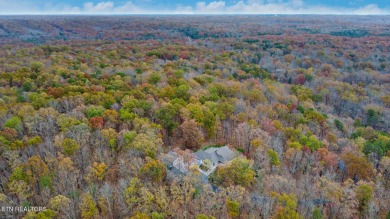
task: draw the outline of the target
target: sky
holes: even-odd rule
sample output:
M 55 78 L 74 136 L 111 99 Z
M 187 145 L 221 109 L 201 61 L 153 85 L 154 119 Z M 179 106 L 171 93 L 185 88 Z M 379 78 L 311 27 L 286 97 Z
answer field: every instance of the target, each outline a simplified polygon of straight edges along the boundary
M 368 15 L 390 15 L 390 0 L 217 0 L 213 1 L 201 0 L 135 0 L 130 1 L 126 0 L 89 0 L 85 1 L 81 0 L 0 0 L 0 15 L 21 14 L 345 14 Z

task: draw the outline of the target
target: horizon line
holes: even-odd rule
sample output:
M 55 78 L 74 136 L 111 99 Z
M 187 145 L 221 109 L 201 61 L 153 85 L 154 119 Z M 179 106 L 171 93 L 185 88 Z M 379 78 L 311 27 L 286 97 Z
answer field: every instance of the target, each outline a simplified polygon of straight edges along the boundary
M 390 16 L 390 14 L 351 14 L 345 13 L 347 14 L 337 13 L 269 13 L 271 14 L 263 13 L 122 13 L 83 13 L 19 13 L 11 14 L 0 14 L 0 16 L 65 16 L 121 16 L 144 15 L 187 15 L 192 16 L 205 15 L 209 16 L 238 15 L 244 15 L 267 16 L 286 16 L 307 15 L 328 16 L 330 15 L 335 16 L 333 15 L 340 16 Z

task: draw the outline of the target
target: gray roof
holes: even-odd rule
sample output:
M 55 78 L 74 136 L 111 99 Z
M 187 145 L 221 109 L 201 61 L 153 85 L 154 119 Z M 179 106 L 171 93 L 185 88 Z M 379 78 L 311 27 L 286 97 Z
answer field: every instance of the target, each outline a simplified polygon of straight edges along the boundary
M 225 162 L 232 159 L 232 157 L 233 159 L 235 155 L 234 153 L 228 146 L 224 146 L 224 147 L 219 148 L 216 152 L 219 156 L 222 162 Z
M 207 159 L 211 161 L 213 164 L 217 164 L 219 162 L 223 162 L 223 163 L 232 159 L 235 155 L 235 153 L 227 146 L 226 146 L 218 148 L 216 147 L 209 148 L 203 151 L 204 150 L 201 150 L 195 153 L 195 155 L 198 159 L 203 160 Z

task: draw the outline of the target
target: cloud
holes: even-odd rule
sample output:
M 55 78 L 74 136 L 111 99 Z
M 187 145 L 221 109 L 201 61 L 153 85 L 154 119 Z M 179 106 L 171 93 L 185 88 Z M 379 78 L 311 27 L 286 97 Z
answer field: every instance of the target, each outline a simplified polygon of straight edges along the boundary
M 214 1 L 207 4 L 204 2 L 198 2 L 195 8 L 188 8 L 182 13 L 201 14 L 334 14 L 338 15 L 347 14 L 354 15 L 352 14 L 361 15 L 390 15 L 390 9 L 379 8 L 376 4 L 372 4 L 359 8 L 342 8 L 307 4 L 302 0 L 290 0 L 286 1 L 280 0 L 270 0 L 266 1 L 258 0 L 249 0 L 247 1 L 239 1 L 231 5 L 227 5 L 225 1 Z M 182 6 L 176 9 L 176 13 L 180 13 Z
M 128 2 L 123 5 L 117 8 L 117 11 L 124 11 L 122 12 L 131 11 L 140 11 L 141 9 L 136 6 L 136 5 L 131 2 Z
M 95 5 L 91 2 L 84 3 L 84 11 L 90 11 L 94 12 L 103 11 L 111 11 L 114 7 L 114 3 L 109 1 L 107 2 L 102 2 L 98 3 Z
M 203 2 L 198 2 L 196 7 L 193 11 L 193 13 L 198 14 L 216 13 L 225 14 L 294 14 L 308 12 L 302 0 L 294 0 L 283 2 L 284 1 L 269 0 L 265 3 L 262 1 L 251 0 L 249 1 L 240 1 L 232 5 L 227 5 L 225 1 L 211 2 L 208 5 Z
M 197 2 L 196 5 L 196 10 L 197 12 L 206 13 L 212 13 L 216 12 L 217 13 L 225 9 L 226 8 L 225 4 L 227 4 L 223 1 L 214 1 L 207 4 L 204 2 Z
M 390 8 L 381 8 L 374 4 L 370 4 L 362 7 L 352 7 L 346 8 L 312 4 L 304 0 L 243 0 L 230 4 L 222 0 L 208 2 L 202 1 L 197 2 L 192 5 L 178 5 L 174 8 L 160 8 L 163 6 L 152 5 L 153 1 L 147 0 L 143 0 L 142 7 L 130 1 L 125 2 L 121 4 L 117 4 L 114 0 L 108 1 L 102 1 L 98 3 L 88 2 L 79 7 L 72 5 L 60 3 L 52 3 L 40 4 L 33 0 L 22 0 L 16 1 L 0 0 L 0 14 L 346 14 L 369 15 L 390 15 Z
M 94 4 L 90 2 L 85 3 L 83 8 L 80 13 L 100 14 L 118 14 L 137 13 L 144 13 L 148 11 L 142 9 L 138 7 L 130 1 L 118 6 L 115 5 L 114 2 L 108 1 L 106 2 L 102 2 L 95 4 Z
M 380 8 L 376 5 L 374 4 L 369 4 L 369 5 L 359 8 L 353 11 L 353 14 L 362 15 L 368 15 L 372 14 L 383 15 L 388 15 L 390 14 L 390 10 L 385 10 Z
M 0 15 L 4 15 L 25 14 L 58 14 L 62 13 L 67 14 L 81 13 L 81 8 L 61 3 L 52 4 L 54 3 L 46 3 L 40 4 L 32 0 L 22 0 L 14 1 L 4 0 L 0 0 Z

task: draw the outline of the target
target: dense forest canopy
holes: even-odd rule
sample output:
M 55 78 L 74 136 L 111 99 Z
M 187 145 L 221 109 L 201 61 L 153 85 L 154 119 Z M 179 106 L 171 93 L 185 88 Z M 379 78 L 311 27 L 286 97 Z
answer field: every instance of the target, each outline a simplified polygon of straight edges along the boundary
M 390 218 L 390 19 L 386 16 L 308 16 L 54 16 L 16 16 L 0 17 L 0 206 L 45 206 L 48 210 L 39 212 L 0 212 L 1 217 L 20 218 L 194 218 L 198 219 L 217 218 Z M 189 161 L 193 152 L 226 145 L 240 155 L 220 166 L 207 177 L 192 167 L 185 173 L 177 173 L 170 167 L 169 154 L 174 152 Z

